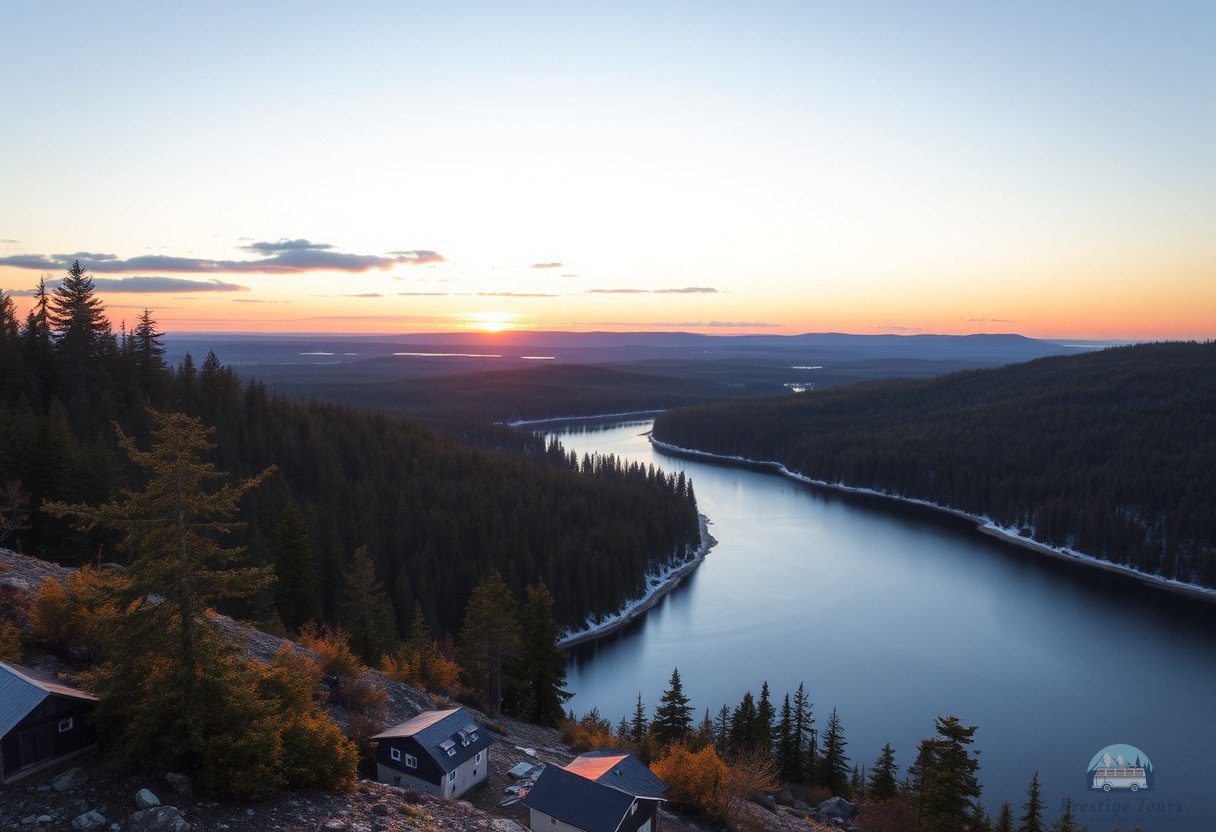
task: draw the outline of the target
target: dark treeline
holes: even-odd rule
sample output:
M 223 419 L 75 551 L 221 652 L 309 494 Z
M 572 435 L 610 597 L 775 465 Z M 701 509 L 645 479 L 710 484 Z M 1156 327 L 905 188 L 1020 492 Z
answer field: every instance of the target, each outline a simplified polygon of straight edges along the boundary
M 811 478 L 921 499 L 989 518 L 1043 544 L 1068 547 L 1152 574 L 1216 588 L 1216 382 L 1216 342 L 1137 345 L 1077 356 L 1048 358 L 997 369 L 963 372 L 932 380 L 878 382 L 796 396 L 705 405 L 664 413 L 655 421 L 655 438 L 679 446 L 779 463 Z
M 474 449 L 394 417 L 332 405 L 294 402 L 271 394 L 257 380 L 245 384 L 212 354 L 198 365 L 188 356 L 179 367 L 167 367 L 155 322 L 146 311 L 132 330 L 114 333 L 88 276 L 76 267 L 58 290 L 40 292 L 25 322 L 17 320 L 11 298 L 0 297 L 0 487 L 18 481 L 30 518 L 7 541 L 27 552 L 65 563 L 120 559 L 112 538 L 101 532 L 84 535 L 39 509 L 46 500 L 97 505 L 141 483 L 117 449 L 114 423 L 143 444 L 152 428 L 148 407 L 197 416 L 214 429 L 215 465 L 235 477 L 247 477 L 273 464 L 279 472 L 241 503 L 247 526 L 233 542 L 247 544 L 253 564 L 275 565 L 281 582 L 232 612 L 265 621 L 276 614 L 292 628 L 318 610 L 330 621 L 338 617 L 344 576 L 358 547 L 365 546 L 390 597 L 401 634 L 407 632 L 416 603 L 437 632 L 454 634 L 473 586 L 493 569 L 500 572 L 519 600 L 526 586 L 545 582 L 555 597 L 554 615 L 563 625 L 581 624 L 586 616 L 612 612 L 645 589 L 646 575 L 700 543 L 692 485 L 683 478 L 611 459 L 576 458 L 534 437 L 509 437 L 501 429 L 486 427 L 479 444 L 510 449 L 513 454 Z

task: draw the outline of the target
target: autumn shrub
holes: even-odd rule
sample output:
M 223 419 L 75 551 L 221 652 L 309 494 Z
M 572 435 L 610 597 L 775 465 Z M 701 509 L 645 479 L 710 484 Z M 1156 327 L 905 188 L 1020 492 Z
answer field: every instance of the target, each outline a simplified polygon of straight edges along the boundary
M 616 746 L 616 742 L 611 725 L 608 720 L 600 716 L 598 709 L 593 708 L 578 720 L 567 718 L 559 721 L 558 726 L 562 738 L 574 751 L 579 752 Z
M 68 601 L 67 594 L 58 580 L 48 576 L 43 581 L 30 603 L 28 614 L 32 637 L 35 642 L 56 652 L 66 651 L 72 640 L 72 615 Z
M 301 631 L 298 642 L 311 651 L 316 655 L 323 677 L 336 692 L 360 675 L 364 670 L 364 666 L 351 650 L 346 635 L 340 628 L 309 622 Z
M 708 746 L 695 753 L 688 750 L 685 746 L 677 744 L 666 749 L 658 759 L 651 764 L 651 770 L 668 785 L 668 797 L 674 805 L 700 814 L 712 822 L 723 823 L 728 819 L 730 807 L 730 771 L 713 747 Z
M 857 825 L 869 832 L 917 832 L 919 825 L 916 807 L 902 797 L 898 796 L 875 802 L 866 802 L 861 805 Z
M 12 662 L 20 662 L 23 657 L 23 649 L 20 629 L 12 621 L 5 619 L 0 619 L 0 660 Z
M 69 579 L 66 590 L 57 579 L 46 577 L 31 601 L 28 612 L 32 638 L 48 650 L 89 662 L 96 662 L 103 656 L 106 641 L 119 614 L 119 594 L 126 584 L 116 571 L 86 565 L 77 570 Z

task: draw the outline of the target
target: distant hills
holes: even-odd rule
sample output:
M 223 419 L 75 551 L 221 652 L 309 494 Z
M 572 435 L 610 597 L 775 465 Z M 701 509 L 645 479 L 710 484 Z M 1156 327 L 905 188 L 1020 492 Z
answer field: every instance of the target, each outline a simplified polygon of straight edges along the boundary
M 662 413 L 655 423 L 655 437 L 667 443 L 715 453 L 777 462 L 810 478 L 920 499 L 989 518 L 1045 545 L 1067 547 L 1150 574 L 1216 588 L 1216 343 L 1163 343 L 1114 348 L 1081 355 L 1051 357 L 995 369 L 960 372 L 928 380 L 891 380 L 777 398 L 734 400 Z

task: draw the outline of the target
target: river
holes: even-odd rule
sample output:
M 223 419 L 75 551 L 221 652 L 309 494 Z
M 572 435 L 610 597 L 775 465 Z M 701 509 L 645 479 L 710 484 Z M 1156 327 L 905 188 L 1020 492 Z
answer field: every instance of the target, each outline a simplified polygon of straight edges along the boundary
M 699 569 L 641 619 L 613 635 L 572 650 L 567 685 L 576 695 L 570 706 L 580 713 L 595 707 L 614 722 L 631 711 L 638 692 L 652 712 L 675 666 L 698 714 L 731 706 L 767 679 L 776 705 L 803 680 L 810 692 L 818 728 L 836 707 L 854 764 L 870 767 L 885 742 L 893 744 L 901 767 L 913 761 L 919 740 L 933 734 L 935 716 L 954 714 L 975 726 L 984 802 L 992 816 L 1006 799 L 1020 812 L 1033 771 L 1040 772 L 1048 822 L 1056 818 L 1065 795 L 1073 796 L 1079 821 L 1093 832 L 1138 825 L 1146 832 L 1210 832 L 1216 828 L 1216 605 L 1163 592 L 1124 577 L 1054 560 L 980 533 L 964 520 L 879 498 L 830 492 L 772 474 L 665 455 L 648 443 L 649 420 L 607 425 L 575 424 L 552 428 L 569 451 L 613 454 L 689 475 L 717 545 Z M 1152 788 L 1135 793 L 1087 791 L 1089 763 L 1102 748 L 1119 742 L 1140 748 L 1153 764 Z

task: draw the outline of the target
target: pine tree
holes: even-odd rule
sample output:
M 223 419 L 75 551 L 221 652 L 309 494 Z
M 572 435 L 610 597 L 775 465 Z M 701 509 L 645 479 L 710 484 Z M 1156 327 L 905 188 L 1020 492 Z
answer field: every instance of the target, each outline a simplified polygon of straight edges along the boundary
M 784 697 L 779 717 L 776 735 L 776 756 L 778 775 L 784 782 L 794 782 L 798 772 L 797 760 L 793 751 L 793 719 L 790 698 L 787 692 Z
M 771 695 L 767 681 L 763 681 L 760 695 L 757 705 L 756 740 L 756 749 L 767 755 L 771 755 L 773 744 L 773 732 L 775 715 L 775 710 L 771 702 Z
M 466 607 L 465 618 L 458 639 L 461 664 L 468 678 L 481 694 L 489 714 L 498 715 L 502 708 L 505 664 L 518 653 L 520 638 L 515 602 L 508 587 L 498 572 L 494 571 L 475 587 Z
M 682 741 L 692 728 L 692 709 L 689 703 L 689 698 L 684 695 L 678 668 L 673 668 L 668 687 L 662 696 L 651 726 L 656 739 L 660 746 L 666 746 Z
M 627 735 L 630 741 L 636 745 L 641 743 L 648 730 L 648 722 L 641 692 L 639 691 L 636 698 L 635 708 Z
M 1043 806 L 1040 790 L 1040 784 L 1037 771 L 1035 771 L 1027 790 L 1027 801 L 1022 805 L 1025 811 L 1020 820 L 1017 832 L 1043 832 L 1042 820 Z
M 973 800 L 980 796 L 980 786 L 976 777 L 979 766 L 978 760 L 968 752 L 968 746 L 972 744 L 976 726 L 964 727 L 955 716 L 937 718 L 938 736 L 922 744 L 925 754 L 922 760 L 920 802 L 922 823 L 929 828 L 950 832 L 963 832 L 969 827 L 974 811 Z
M 148 473 L 144 491 L 123 490 L 120 498 L 97 507 L 54 503 L 44 506 L 50 514 L 75 518 L 79 529 L 87 531 L 102 525 L 122 532 L 121 548 L 129 555 L 121 617 L 114 627 L 111 656 L 89 682 L 101 698 L 93 719 L 113 746 L 112 759 L 128 767 L 186 768 L 197 772 L 205 787 L 231 795 L 259 795 L 283 781 L 276 767 L 280 718 L 272 704 L 258 696 L 256 674 L 236 654 L 207 610 L 223 600 L 249 596 L 271 581 L 268 569 L 228 568 L 244 555 L 240 548 L 222 547 L 215 539 L 240 527 L 235 517 L 241 497 L 266 479 L 271 469 L 243 482 L 213 487 L 224 475 L 204 459 L 210 452 L 209 430 L 190 416 L 149 411 L 156 427 L 151 448 L 144 452 L 119 429 L 119 443 L 135 465 Z
M 366 546 L 362 546 L 355 551 L 351 565 L 345 573 L 344 590 L 339 610 L 339 620 L 348 634 L 351 648 L 364 662 L 374 666 L 379 665 L 381 658 L 394 647 L 396 627 L 394 614 L 383 585 L 377 576 Z
M 313 555 L 309 542 L 303 514 L 295 503 L 291 502 L 280 513 L 274 549 L 274 565 L 276 576 L 276 609 L 288 631 L 297 632 L 307 621 L 321 621 L 321 607 Z
M 68 389 L 69 395 L 94 376 L 106 337 L 110 335 L 110 326 L 92 279 L 75 260 L 66 276 L 50 298 L 48 320 L 53 336 L 61 370 L 65 379 L 73 380 Z
M 730 710 L 726 704 L 722 704 L 714 722 L 714 742 L 717 752 L 721 755 L 725 755 L 729 748 L 730 742 L 731 716 Z
M 847 745 L 842 726 L 836 710 L 834 708 L 829 716 L 823 742 L 823 755 L 820 763 L 821 771 L 818 780 L 835 795 L 848 797 L 849 759 L 844 750 Z
M 1012 808 L 1009 802 L 1004 802 L 998 813 L 997 819 L 993 827 L 993 832 L 1014 832 L 1012 813 Z
M 565 655 L 557 645 L 557 639 L 560 629 L 553 615 L 554 599 L 542 581 L 537 587 L 527 587 L 527 602 L 523 610 L 522 625 L 521 675 L 530 689 L 531 705 L 527 715 L 532 721 L 545 725 L 555 726 L 564 714 L 563 705 L 574 695 L 565 689 Z
M 895 760 L 894 751 L 889 743 L 884 745 L 870 773 L 868 785 L 869 798 L 876 801 L 896 796 L 898 786 L 896 777 L 898 769 Z
M 163 357 L 166 350 L 159 340 L 165 333 L 157 331 L 155 322 L 152 318 L 150 310 L 144 309 L 131 336 L 131 349 L 134 357 L 136 377 L 141 388 L 147 396 L 159 391 L 160 383 L 166 369 Z
M 1067 797 L 1065 801 L 1060 817 L 1050 826 L 1050 832 L 1079 832 L 1073 815 L 1072 802 L 1071 797 Z
M 810 780 L 815 767 L 816 750 L 815 745 L 814 722 L 812 711 L 813 706 L 805 689 L 805 684 L 800 682 L 793 699 L 793 717 L 792 754 L 795 764 L 793 782 L 804 783 Z
M 753 695 L 750 691 L 746 691 L 741 700 L 732 713 L 731 718 L 730 741 L 730 750 L 732 754 L 749 752 L 755 749 L 756 736 L 757 712 Z

